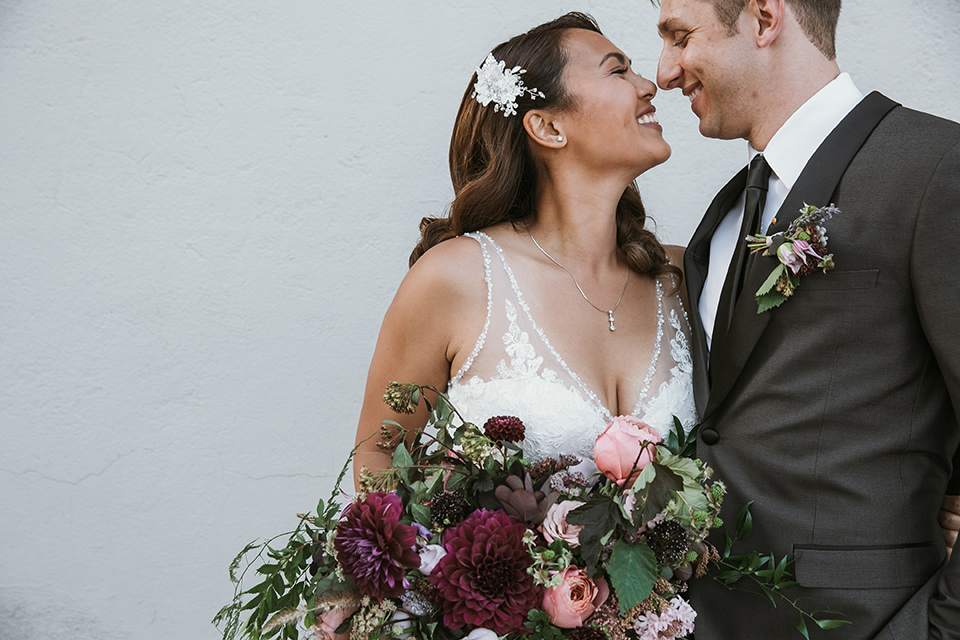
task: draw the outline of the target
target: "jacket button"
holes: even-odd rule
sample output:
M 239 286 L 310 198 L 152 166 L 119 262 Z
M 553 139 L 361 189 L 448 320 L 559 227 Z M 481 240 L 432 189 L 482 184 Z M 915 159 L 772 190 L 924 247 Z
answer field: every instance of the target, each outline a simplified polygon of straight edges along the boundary
M 711 446 L 717 443 L 720 439 L 720 435 L 714 428 L 708 428 L 703 430 L 700 434 L 700 438 L 703 443 Z

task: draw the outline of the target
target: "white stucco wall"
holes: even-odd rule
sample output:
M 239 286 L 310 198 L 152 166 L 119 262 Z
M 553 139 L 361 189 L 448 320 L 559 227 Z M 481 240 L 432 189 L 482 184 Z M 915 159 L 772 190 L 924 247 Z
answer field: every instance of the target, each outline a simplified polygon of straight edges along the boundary
M 288 527 L 328 492 L 353 439 L 365 373 L 383 312 L 404 272 L 420 216 L 441 214 L 451 194 L 446 173 L 446 148 L 457 105 L 473 69 L 495 43 L 570 9 L 589 11 L 644 75 L 653 76 L 659 48 L 653 10 L 646 1 L 444 0 L 413 2 L 185 2 L 2 0 L 0 15 L 0 640 L 209 639 L 219 637 L 208 621 L 232 593 L 225 567 L 244 542 Z M 911 106 L 960 120 L 960 6 L 956 0 L 848 0 L 840 24 L 839 59 L 863 90 L 878 89 Z M 700 140 L 686 98 L 673 94 L 658 97 L 659 115 L 675 157 L 640 179 L 645 199 L 666 241 L 685 243 L 712 194 L 745 159 L 742 143 Z

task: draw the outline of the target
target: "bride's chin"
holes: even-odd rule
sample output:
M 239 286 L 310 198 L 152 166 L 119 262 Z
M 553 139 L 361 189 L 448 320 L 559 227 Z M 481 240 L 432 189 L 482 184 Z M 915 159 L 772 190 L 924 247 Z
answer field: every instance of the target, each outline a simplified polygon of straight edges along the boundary
M 662 149 L 652 150 L 647 156 L 642 164 L 637 167 L 637 175 L 634 177 L 638 177 L 647 171 L 667 161 L 672 154 L 672 149 L 665 142 Z

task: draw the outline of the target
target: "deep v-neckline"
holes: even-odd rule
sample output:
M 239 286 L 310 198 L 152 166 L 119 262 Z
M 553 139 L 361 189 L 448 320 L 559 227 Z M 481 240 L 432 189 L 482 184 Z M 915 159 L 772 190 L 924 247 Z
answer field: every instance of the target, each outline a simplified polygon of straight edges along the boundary
M 573 371 L 555 348 L 540 325 L 536 322 L 513 272 L 508 263 L 502 249 L 493 238 L 482 232 L 477 232 L 477 235 L 483 236 L 494 248 L 510 282 L 518 303 L 541 340 L 556 361 L 603 416 L 606 421 L 611 421 L 615 415 L 592 389 Z M 655 280 L 657 296 L 657 324 L 649 366 L 641 389 L 631 411 L 632 415 L 642 415 L 652 380 L 655 374 L 660 355 L 664 328 L 663 287 L 659 280 Z

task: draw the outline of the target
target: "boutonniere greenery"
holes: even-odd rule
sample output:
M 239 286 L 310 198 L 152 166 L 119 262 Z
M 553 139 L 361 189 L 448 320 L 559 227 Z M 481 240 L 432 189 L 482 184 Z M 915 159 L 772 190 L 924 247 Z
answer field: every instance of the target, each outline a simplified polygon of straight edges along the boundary
M 825 272 L 834 268 L 833 254 L 827 254 L 827 239 L 825 222 L 841 212 L 832 204 L 826 207 L 815 207 L 805 203 L 798 216 L 785 231 L 769 235 L 747 236 L 746 240 L 753 253 L 762 252 L 762 256 L 776 256 L 779 262 L 755 294 L 759 314 L 779 306 L 794 293 L 800 282 L 800 277 L 811 274 L 820 269 Z

